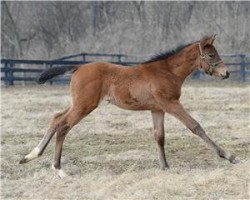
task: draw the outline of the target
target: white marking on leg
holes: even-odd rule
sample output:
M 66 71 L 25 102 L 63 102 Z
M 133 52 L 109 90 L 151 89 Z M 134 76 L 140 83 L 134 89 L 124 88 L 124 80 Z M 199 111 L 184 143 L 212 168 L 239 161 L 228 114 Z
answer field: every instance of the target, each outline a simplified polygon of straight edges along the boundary
M 224 155 L 226 159 L 228 159 L 229 160 L 231 156 L 231 154 L 227 152 L 225 152 L 225 155 Z
M 60 178 L 64 178 L 68 176 L 64 171 L 65 170 L 60 169 L 56 169 L 52 163 L 52 168 L 55 172 Z
M 36 147 L 31 151 L 32 152 L 25 156 L 25 160 L 26 159 L 29 161 L 38 157 L 40 155 L 38 155 L 40 151 L 41 150 L 37 147 Z

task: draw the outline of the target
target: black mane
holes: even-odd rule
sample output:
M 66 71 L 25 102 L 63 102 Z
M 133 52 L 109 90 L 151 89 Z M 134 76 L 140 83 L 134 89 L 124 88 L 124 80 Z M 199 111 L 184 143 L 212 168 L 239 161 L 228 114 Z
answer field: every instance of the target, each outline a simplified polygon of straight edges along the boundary
M 175 54 L 179 52 L 186 47 L 192 44 L 193 43 L 191 43 L 184 45 L 180 45 L 174 49 L 166 51 L 167 52 L 162 52 L 155 55 L 147 61 L 143 62 L 144 63 L 149 63 L 165 59 L 169 57 L 174 55 Z

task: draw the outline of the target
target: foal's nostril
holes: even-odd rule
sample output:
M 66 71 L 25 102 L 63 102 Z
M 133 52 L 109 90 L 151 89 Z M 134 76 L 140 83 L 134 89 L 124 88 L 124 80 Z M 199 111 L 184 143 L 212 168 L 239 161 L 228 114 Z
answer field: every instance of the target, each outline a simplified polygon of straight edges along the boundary
M 227 70 L 225 75 L 221 75 L 223 79 L 225 79 L 229 78 L 230 72 L 228 71 Z

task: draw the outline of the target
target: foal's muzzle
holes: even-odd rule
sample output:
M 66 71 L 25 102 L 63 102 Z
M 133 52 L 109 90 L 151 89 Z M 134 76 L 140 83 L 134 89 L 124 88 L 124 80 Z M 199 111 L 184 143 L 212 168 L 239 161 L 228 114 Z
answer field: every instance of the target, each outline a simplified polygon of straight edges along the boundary
M 222 77 L 222 79 L 226 79 L 229 78 L 230 74 L 230 72 L 228 71 L 226 71 L 226 75 L 221 75 Z

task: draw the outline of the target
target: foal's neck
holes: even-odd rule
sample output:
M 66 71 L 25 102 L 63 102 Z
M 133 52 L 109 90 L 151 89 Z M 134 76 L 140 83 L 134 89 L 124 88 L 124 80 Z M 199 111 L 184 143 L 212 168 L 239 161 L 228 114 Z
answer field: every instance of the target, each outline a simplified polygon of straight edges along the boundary
M 194 44 L 185 48 L 176 54 L 169 57 L 159 62 L 162 62 L 157 64 L 161 67 L 162 70 L 164 70 L 168 71 L 173 74 L 183 83 L 186 78 L 196 69 L 199 64 L 199 54 L 198 49 L 197 49 L 195 44 Z
M 177 60 L 175 61 L 179 62 L 179 65 L 180 66 L 171 68 L 172 73 L 174 74 L 182 80 L 182 82 L 197 68 L 198 64 L 198 59 L 197 55 L 191 54 L 187 52 L 186 54 L 184 51 L 183 58 L 173 57 L 173 60 Z

